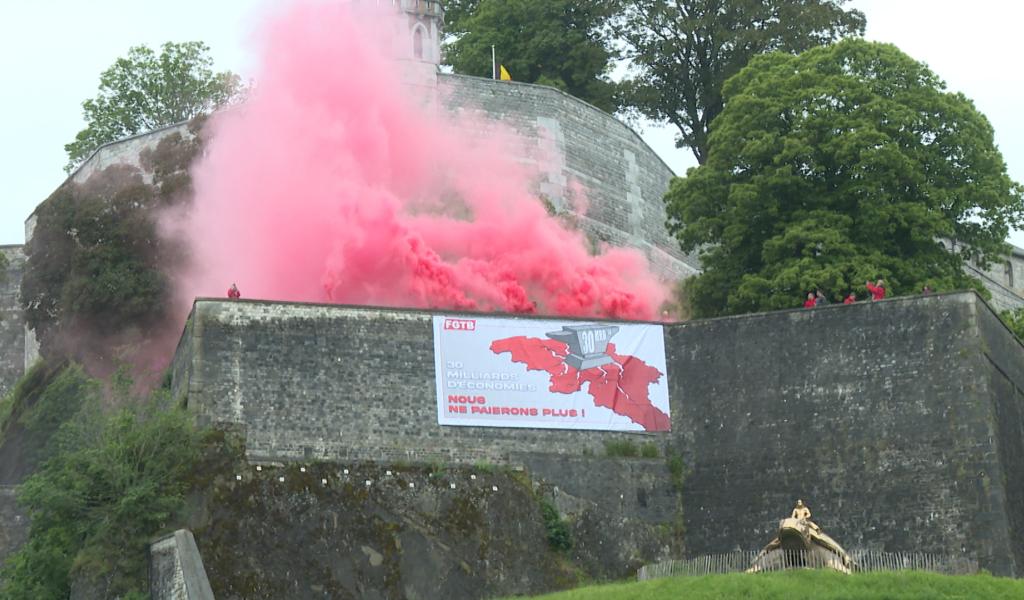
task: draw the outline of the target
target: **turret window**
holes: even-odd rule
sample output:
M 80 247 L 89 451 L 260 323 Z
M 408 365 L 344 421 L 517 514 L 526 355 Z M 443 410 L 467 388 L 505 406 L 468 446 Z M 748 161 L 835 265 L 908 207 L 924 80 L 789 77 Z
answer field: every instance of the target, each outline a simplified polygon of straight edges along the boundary
M 413 53 L 415 58 L 422 60 L 423 58 L 423 28 L 418 26 L 414 28 L 413 35 Z

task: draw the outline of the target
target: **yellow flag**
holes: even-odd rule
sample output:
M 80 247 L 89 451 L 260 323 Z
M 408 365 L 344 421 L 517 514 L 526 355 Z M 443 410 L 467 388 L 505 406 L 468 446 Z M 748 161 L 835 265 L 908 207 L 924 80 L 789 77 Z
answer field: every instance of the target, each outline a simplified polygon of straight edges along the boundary
M 500 80 L 505 81 L 511 81 L 512 77 L 508 71 L 503 65 L 499 65 L 500 71 Z

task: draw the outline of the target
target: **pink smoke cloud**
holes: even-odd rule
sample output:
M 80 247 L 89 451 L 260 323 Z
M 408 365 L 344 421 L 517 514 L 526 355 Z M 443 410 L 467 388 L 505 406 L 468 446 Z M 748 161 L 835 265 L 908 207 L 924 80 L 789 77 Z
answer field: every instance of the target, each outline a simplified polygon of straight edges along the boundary
M 182 228 L 192 249 L 192 267 L 178 279 L 178 288 L 188 299 L 200 295 L 222 295 L 232 282 L 237 282 L 245 298 L 484 310 L 653 320 L 668 293 L 639 251 L 606 247 L 598 256 L 589 255 L 585 238 L 550 216 L 530 190 L 535 173 L 514 159 L 520 141 L 508 130 L 468 113 L 453 115 L 402 85 L 403 61 L 395 60 L 394 33 L 404 27 L 393 13 L 357 8 L 350 3 L 299 1 L 269 20 L 262 34 L 262 60 L 256 87 L 244 105 L 211 119 L 212 139 L 192 172 L 197 196 Z

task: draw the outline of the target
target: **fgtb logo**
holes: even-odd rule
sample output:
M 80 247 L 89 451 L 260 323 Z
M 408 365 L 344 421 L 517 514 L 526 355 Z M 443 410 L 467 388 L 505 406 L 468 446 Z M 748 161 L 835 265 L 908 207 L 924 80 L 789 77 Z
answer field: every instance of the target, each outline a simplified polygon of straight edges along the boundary
M 475 331 L 476 327 L 476 320 L 472 319 L 460 319 L 446 318 L 444 322 L 444 329 L 447 330 Z

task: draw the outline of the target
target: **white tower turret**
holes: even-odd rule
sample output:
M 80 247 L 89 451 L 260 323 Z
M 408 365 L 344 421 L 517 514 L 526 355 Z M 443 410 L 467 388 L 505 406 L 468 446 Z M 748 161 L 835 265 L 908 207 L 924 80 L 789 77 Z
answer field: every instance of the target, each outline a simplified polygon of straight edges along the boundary
M 359 0 L 382 7 L 387 7 L 398 13 L 399 17 L 395 22 L 392 51 L 402 64 L 402 76 L 404 84 L 415 88 L 416 97 L 428 104 L 433 104 L 436 96 L 437 80 L 437 73 L 441 58 L 441 32 L 443 24 L 444 12 L 441 0 Z
M 440 46 L 444 12 L 441 0 L 394 0 L 395 4 L 400 6 L 408 21 L 408 56 L 414 61 L 427 63 L 436 67 L 440 62 Z

